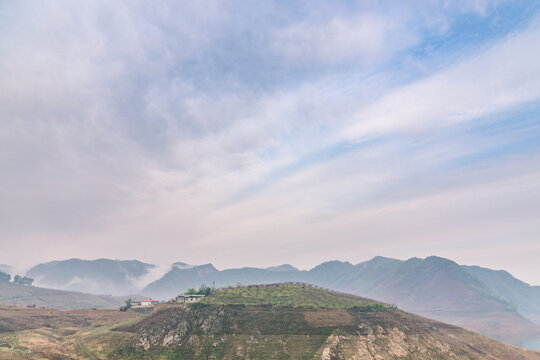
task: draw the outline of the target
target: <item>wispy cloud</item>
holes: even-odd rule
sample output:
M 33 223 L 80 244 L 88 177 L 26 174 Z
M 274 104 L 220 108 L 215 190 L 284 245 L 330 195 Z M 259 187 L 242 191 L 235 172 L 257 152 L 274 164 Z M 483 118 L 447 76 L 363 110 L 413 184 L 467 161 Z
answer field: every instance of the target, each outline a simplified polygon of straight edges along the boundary
M 537 40 L 540 36 L 540 28 L 536 19 L 531 28 L 517 34 L 513 34 L 486 50 L 449 68 L 406 86 L 392 91 L 374 104 L 360 111 L 354 118 L 355 123 L 346 133 L 352 138 L 388 131 L 413 132 L 427 129 L 431 130 L 497 113 L 528 102 L 537 101 L 540 97 L 540 63 L 535 60 L 540 51 Z
M 369 13 L 364 13 L 353 18 L 337 17 L 326 19 L 322 22 L 308 21 L 293 24 L 278 31 L 273 40 L 274 49 L 288 58 L 301 62 L 307 61 L 312 62 L 333 63 L 354 62 L 356 66 L 372 64 L 382 60 L 400 50 L 409 47 L 419 40 L 414 31 L 409 31 L 403 19 Z
M 521 224 L 520 247 L 539 232 L 532 219 L 539 211 L 526 200 L 536 196 L 538 117 L 540 78 L 537 8 L 524 1 L 480 1 L 427 2 L 299 3 L 268 2 L 253 4 L 238 1 L 141 3 L 99 1 L 85 4 L 67 2 L 1 3 L 0 14 L 0 239 L 5 246 L 0 261 L 17 265 L 63 257 L 91 257 L 140 258 L 145 261 L 168 263 L 181 259 L 195 263 L 213 261 L 222 266 L 284 263 L 310 266 L 327 256 L 359 260 L 380 253 L 395 256 L 424 255 L 413 251 L 440 252 L 467 259 L 467 247 L 448 235 L 436 237 L 437 229 L 468 239 L 480 249 L 487 240 L 509 236 Z M 483 212 L 475 224 L 463 209 L 473 202 L 472 211 Z M 489 219 L 497 219 L 498 236 L 489 228 Z M 519 193 L 495 194 L 522 186 Z M 150 238 L 155 246 L 139 250 Z M 486 193 L 485 206 L 475 196 Z M 512 214 L 525 214 L 520 222 Z M 284 259 L 283 248 L 291 249 Z

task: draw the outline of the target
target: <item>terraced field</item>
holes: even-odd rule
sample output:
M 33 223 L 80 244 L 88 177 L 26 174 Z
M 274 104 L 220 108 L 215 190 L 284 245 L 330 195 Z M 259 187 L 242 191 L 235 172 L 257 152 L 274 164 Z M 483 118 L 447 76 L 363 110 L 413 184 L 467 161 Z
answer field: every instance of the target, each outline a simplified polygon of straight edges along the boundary
M 299 307 L 307 308 L 311 307 L 316 308 L 341 309 L 357 307 L 367 310 L 381 311 L 387 308 L 387 305 L 368 299 L 348 294 L 324 290 L 307 284 L 289 283 L 284 284 L 254 285 L 239 287 L 232 287 L 215 291 L 212 295 L 200 301 L 205 304 L 218 305 L 269 305 Z

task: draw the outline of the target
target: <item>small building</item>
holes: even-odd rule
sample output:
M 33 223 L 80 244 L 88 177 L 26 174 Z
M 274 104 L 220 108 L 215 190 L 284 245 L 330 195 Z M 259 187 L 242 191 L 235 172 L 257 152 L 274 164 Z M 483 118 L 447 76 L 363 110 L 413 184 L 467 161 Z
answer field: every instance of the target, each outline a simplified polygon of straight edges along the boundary
M 201 299 L 205 297 L 205 295 L 194 295 L 196 294 L 191 295 L 187 295 L 183 294 L 184 295 L 178 295 L 174 300 L 173 298 L 173 302 L 178 303 L 192 303 L 200 301 Z
M 158 301 L 150 298 L 146 299 L 145 299 L 140 302 L 140 306 L 145 307 L 151 307 L 155 305 Z

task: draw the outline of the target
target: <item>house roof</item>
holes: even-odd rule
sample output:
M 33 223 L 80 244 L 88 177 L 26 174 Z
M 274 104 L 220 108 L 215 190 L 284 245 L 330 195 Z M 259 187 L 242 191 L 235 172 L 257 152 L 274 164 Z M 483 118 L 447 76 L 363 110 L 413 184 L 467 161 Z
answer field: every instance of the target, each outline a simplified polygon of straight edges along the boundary
M 141 301 L 142 302 L 156 302 L 158 301 L 153 299 L 149 298 Z

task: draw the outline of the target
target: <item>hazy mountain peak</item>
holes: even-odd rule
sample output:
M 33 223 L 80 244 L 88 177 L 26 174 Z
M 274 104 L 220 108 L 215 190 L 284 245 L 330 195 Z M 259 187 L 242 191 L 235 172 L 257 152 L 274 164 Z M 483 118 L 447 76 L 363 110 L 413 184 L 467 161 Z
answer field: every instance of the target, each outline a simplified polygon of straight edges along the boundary
M 332 260 L 330 261 L 324 262 L 316 266 L 312 269 L 309 271 L 318 271 L 325 270 L 333 268 L 334 269 L 340 268 L 343 269 L 348 268 L 353 266 L 350 262 L 346 261 Z
M 401 260 L 387 257 L 379 256 L 375 256 L 370 260 L 358 263 L 357 265 L 365 264 L 366 263 L 375 264 L 394 263 L 400 263 L 403 261 Z
M 193 265 L 182 262 L 176 262 L 171 265 L 178 267 L 176 268 L 181 269 L 187 269 L 195 267 L 197 265 Z
M 438 263 L 442 264 L 444 263 L 448 264 L 451 263 L 457 265 L 458 265 L 457 263 L 452 260 L 445 258 L 433 255 L 431 256 L 429 256 L 424 259 L 423 260 L 427 262 Z
M 8 265 L 2 264 L 0 264 L 0 271 L 5 273 L 10 274 L 12 270 L 12 267 Z
M 68 260 L 53 261 L 37 265 L 30 269 L 26 274 L 36 280 L 36 285 L 41 286 L 65 290 L 87 292 L 97 294 L 116 294 L 120 295 L 135 292 L 141 287 L 140 281 L 150 270 L 155 268 L 155 265 L 146 263 L 136 260 L 116 260 L 103 258 L 92 260 L 86 260 L 73 258 Z
M 283 264 L 281 265 L 268 267 L 266 270 L 275 271 L 299 271 L 298 269 L 293 266 L 289 264 Z
M 192 269 L 194 269 L 198 271 L 200 273 L 210 274 L 220 272 L 210 263 L 206 264 L 205 264 L 192 267 Z

